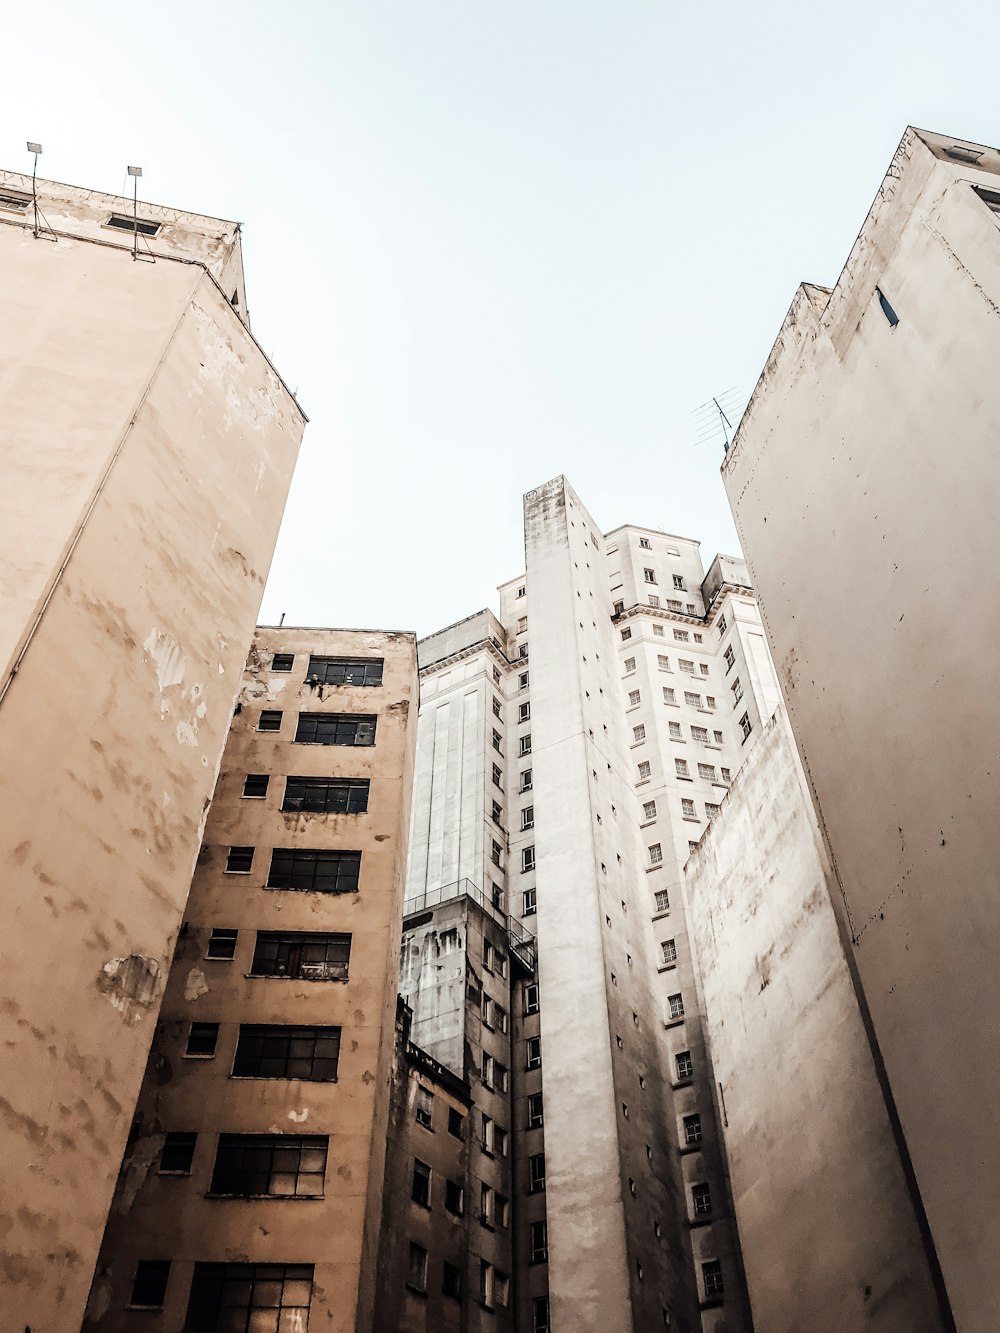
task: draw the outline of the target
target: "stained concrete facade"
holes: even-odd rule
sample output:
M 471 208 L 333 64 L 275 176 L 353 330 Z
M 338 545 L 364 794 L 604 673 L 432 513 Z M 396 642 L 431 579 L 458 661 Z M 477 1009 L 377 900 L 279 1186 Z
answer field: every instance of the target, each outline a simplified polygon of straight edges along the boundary
M 831 902 L 838 889 L 784 711 L 778 711 L 740 771 L 717 818 L 686 865 L 689 933 L 700 962 L 713 1066 L 725 1113 L 725 1140 L 755 1327 L 805 1333 L 874 1329 L 890 1333 L 937 1333 L 944 1329 L 917 1215 L 872 1056 Z
M 1000 1128 L 1000 1071 L 982 1043 L 1000 1011 L 996 746 L 992 726 L 969 713 L 996 697 L 1000 606 L 992 595 L 968 599 L 992 570 L 1000 417 L 995 368 L 1000 347 L 1000 152 L 908 128 L 836 286 L 803 286 L 795 297 L 722 471 L 762 608 L 796 740 L 837 874 L 835 906 L 887 1095 L 896 1112 L 942 1274 L 941 1297 L 962 1330 L 993 1330 L 1000 1321 L 994 1250 L 1000 1215 L 994 1165 Z
M 40 180 L 41 232 L 35 236 L 28 179 L 0 171 L 0 354 L 3 364 L 0 512 L 0 754 L 4 759 L 0 842 L 7 947 L 0 991 L 8 1037 L 0 1053 L 0 1165 L 6 1222 L 0 1235 L 0 1324 L 50 1328 L 79 1326 L 139 1086 L 303 427 L 304 416 L 253 338 L 247 323 L 238 224 L 143 204 L 141 258 L 132 258 L 132 236 L 110 224 L 121 199 Z
M 414 636 L 397 633 L 261 627 L 251 650 L 138 1108 L 93 1287 L 86 1328 L 96 1330 L 147 1329 L 153 1308 L 161 1310 L 164 1327 L 197 1326 L 196 1298 L 209 1302 L 207 1265 L 254 1265 L 291 1306 L 279 1328 L 371 1333 L 373 1320 L 394 1056 L 396 987 L 415 730 L 416 657 Z M 170 1265 L 157 1301 L 140 1308 L 135 1280 L 149 1262 Z M 302 1152 L 293 1189 L 294 1168 L 249 1169 L 251 1154 Z M 239 1306 L 240 1272 L 231 1272 L 221 1301 L 231 1320 Z M 193 1154 L 184 1171 L 171 1165 L 179 1134 L 194 1136 Z M 271 1327 L 272 1310 L 260 1310 L 250 1326 Z M 292 1266 L 279 1281 L 272 1266 Z

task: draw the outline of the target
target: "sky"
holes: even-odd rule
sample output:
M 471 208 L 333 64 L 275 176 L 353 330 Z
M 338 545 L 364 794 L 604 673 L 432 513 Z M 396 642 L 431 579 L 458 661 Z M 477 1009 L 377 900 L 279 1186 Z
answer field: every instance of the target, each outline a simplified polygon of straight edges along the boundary
M 1000 8 L 954 0 L 946 9 L 920 1 L 676 5 L 660 0 L 311 0 L 136 4 L 51 0 L 43 7 L 11 4 L 4 12 L 0 166 L 31 170 L 25 140 L 43 142 L 40 175 L 120 193 L 129 162 L 143 166 L 142 193 L 151 201 L 242 221 L 250 319 L 255 333 L 310 417 L 262 609 L 262 621 L 432 631 L 496 601 L 495 586 L 523 569 L 521 498 L 525 491 L 564 472 L 604 531 L 629 521 L 701 539 L 703 559 L 740 551 L 720 478 L 721 435 L 699 442 L 700 406 L 724 391 L 749 396 L 799 281 L 835 282 L 907 123 L 994 145 L 999 139 L 995 54 L 1000 47 Z

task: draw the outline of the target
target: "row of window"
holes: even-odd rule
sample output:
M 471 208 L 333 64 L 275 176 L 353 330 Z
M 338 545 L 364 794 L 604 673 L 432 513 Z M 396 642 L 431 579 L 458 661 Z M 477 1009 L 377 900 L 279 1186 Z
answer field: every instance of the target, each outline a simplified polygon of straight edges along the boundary
M 523 756 L 531 753 L 531 735 L 529 733 L 519 738 L 519 755 Z M 492 730 L 492 746 L 497 752 L 502 754 L 502 735 L 495 729 Z
M 699 779 L 718 784 L 719 774 L 714 764 L 698 762 L 696 766 Z M 674 762 L 676 776 L 690 781 L 692 777 L 688 761 L 684 759 L 675 758 Z M 723 777 L 722 781 L 726 784 L 729 780 L 730 770 L 724 766 L 721 770 Z
M 697 743 L 720 745 L 724 744 L 724 733 L 720 730 L 714 730 L 711 734 L 707 728 L 701 726 L 691 725 L 690 729 L 691 739 Z M 671 740 L 684 741 L 681 724 L 674 721 L 668 721 L 668 733 Z M 646 729 L 644 724 L 638 724 L 633 727 L 633 743 L 638 744 L 646 740 Z M 643 767 L 648 768 L 648 764 L 640 764 L 640 778 L 649 776 L 647 772 L 644 776 L 642 772 Z
M 707 676 L 711 673 L 708 663 L 696 663 L 691 659 L 677 658 L 677 669 L 685 674 L 693 676 Z M 673 672 L 669 656 L 658 653 L 657 660 L 658 670 L 671 673 Z M 636 658 L 631 657 L 624 659 L 624 667 L 626 674 L 634 673 L 636 669 Z
M 362 853 L 358 851 L 323 849 L 272 849 L 265 888 L 331 893 L 358 892 Z M 251 874 L 256 849 L 250 845 L 229 847 L 225 871 L 232 874 Z
M 519 779 L 519 791 L 524 792 L 532 789 L 533 781 L 532 768 L 527 768 L 521 771 Z M 494 784 L 502 789 L 503 786 L 503 774 L 499 765 L 493 763 L 492 768 L 492 779 Z
M 184 1326 L 185 1333 L 281 1333 L 307 1327 L 314 1279 L 314 1265 L 230 1263 L 195 1263 Z M 130 1306 L 142 1309 L 163 1309 L 172 1265 L 169 1260 L 142 1260 L 137 1263 L 131 1294 Z
M 212 1196 L 294 1198 L 323 1198 L 329 1144 L 328 1136 L 303 1136 L 236 1134 L 220 1134 L 209 1191 Z M 191 1174 L 198 1135 L 193 1132 L 170 1132 L 165 1137 L 157 1172 L 163 1175 L 187 1176 Z
M 527 722 L 530 718 L 530 702 L 525 701 L 518 705 L 518 719 L 519 723 Z M 502 705 L 500 700 L 494 695 L 492 703 L 492 708 L 494 716 L 498 718 L 502 718 Z M 526 684 L 527 673 L 522 673 Z
M 352 940 L 352 934 L 312 932 L 283 932 L 257 931 L 249 975 L 260 977 L 283 977 L 318 981 L 347 980 Z M 206 948 L 206 957 L 218 961 L 232 961 L 235 957 L 239 932 L 236 928 L 213 928 Z
M 382 684 L 384 660 L 380 658 L 356 658 L 310 655 L 306 675 L 307 681 L 324 684 L 361 686 L 378 686 Z M 293 670 L 295 654 L 277 653 L 272 657 L 271 672 L 289 673 Z
M 288 776 L 286 780 L 280 809 L 284 812 L 339 813 L 367 813 L 370 791 L 370 780 L 365 778 L 335 778 Z M 269 791 L 270 774 L 246 774 L 242 796 L 248 799 L 265 799 Z
M 683 611 L 692 616 L 697 614 L 695 605 L 691 604 L 682 605 L 678 600 L 666 599 L 666 606 L 669 610 L 679 613 Z M 662 623 L 654 622 L 651 626 L 653 637 L 665 637 L 665 629 Z M 682 642 L 689 642 L 689 632 L 675 629 L 673 633 L 675 640 Z M 625 641 L 632 639 L 632 631 L 629 626 L 621 630 L 621 638 Z M 624 602 L 615 602 L 614 611 L 617 616 L 624 612 Z M 659 608 L 659 599 L 651 596 L 648 603 L 653 608 Z M 699 632 L 694 632 L 693 637 L 695 643 L 703 643 L 703 635 Z M 707 665 L 704 670 L 707 675 Z
M 373 746 L 375 742 L 377 715 L 321 713 L 299 712 L 294 741 L 299 743 L 346 746 Z M 283 714 L 282 710 L 266 709 L 259 714 L 257 731 L 268 733 L 277 733 L 281 730 Z
M 280 1079 L 333 1082 L 337 1079 L 342 1029 L 337 1026 L 240 1025 L 231 1074 L 233 1078 Z M 192 1022 L 189 1028 L 185 1056 L 206 1059 L 216 1056 L 220 1026 L 219 1022 Z

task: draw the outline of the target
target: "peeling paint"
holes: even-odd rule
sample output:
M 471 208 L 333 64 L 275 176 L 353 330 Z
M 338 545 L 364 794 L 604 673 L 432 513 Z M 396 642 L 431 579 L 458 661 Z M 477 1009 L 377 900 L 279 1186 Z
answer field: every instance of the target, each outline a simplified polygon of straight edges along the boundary
M 150 631 L 142 646 L 154 661 L 159 689 L 162 694 L 168 687 L 180 684 L 184 678 L 187 662 L 186 657 L 177 640 L 172 636 L 153 627 Z
M 184 997 L 187 1002 L 194 1002 L 202 995 L 208 993 L 209 989 L 204 972 L 198 968 L 192 968 L 188 972 L 185 984 Z
M 145 1012 L 153 1007 L 159 995 L 161 984 L 161 976 L 159 964 L 156 959 L 133 954 L 127 957 L 115 957 L 105 963 L 97 979 L 97 988 L 110 1002 L 128 1024 L 134 1026 L 140 1022 Z

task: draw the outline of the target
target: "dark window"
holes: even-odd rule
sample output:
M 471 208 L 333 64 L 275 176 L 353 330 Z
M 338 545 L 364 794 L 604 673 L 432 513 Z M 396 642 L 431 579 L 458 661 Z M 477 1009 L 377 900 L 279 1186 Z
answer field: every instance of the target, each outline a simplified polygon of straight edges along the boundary
M 693 1074 L 693 1066 L 691 1054 L 688 1050 L 677 1054 L 675 1057 L 677 1079 L 681 1081 L 691 1079 Z
M 248 774 L 245 778 L 243 797 L 248 798 L 266 798 L 269 782 L 269 774 Z
M 293 978 L 322 981 L 347 979 L 352 936 L 345 934 L 258 932 L 250 971 L 253 976 Z
M 702 1262 L 702 1272 L 706 1298 L 721 1295 L 724 1290 L 724 1286 L 721 1263 L 716 1260 Z
M 195 1132 L 172 1132 L 166 1134 L 161 1153 L 158 1169 L 160 1173 L 190 1175 L 197 1136 Z
M 545 1158 L 544 1153 L 530 1155 L 528 1160 L 529 1170 L 529 1192 L 534 1193 L 543 1191 L 545 1187 Z
M 319 713 L 299 713 L 295 742 L 329 745 L 356 746 L 371 746 L 375 744 L 376 721 L 375 715 Z
M 700 1114 L 694 1114 L 683 1117 L 683 1124 L 685 1143 L 688 1145 L 693 1145 L 701 1142 L 703 1135 Z
M 329 1138 L 325 1136 L 246 1135 L 224 1134 L 220 1137 L 210 1189 L 211 1194 L 235 1196 L 323 1197 Z
M 457 1215 L 462 1215 L 464 1208 L 464 1193 L 463 1186 L 458 1182 L 446 1180 L 445 1206 L 447 1210 Z
M 331 893 L 358 892 L 362 852 L 300 849 L 274 849 L 266 884 L 268 888 Z
M 325 684 L 361 686 L 378 686 L 382 685 L 383 669 L 383 659 L 373 658 L 349 658 L 310 656 L 307 674 L 307 681 L 317 680 Z
M 494 696 L 492 702 L 493 714 L 500 719 L 502 710 L 500 700 Z
M 543 1099 L 541 1093 L 536 1093 L 528 1096 L 527 1101 L 527 1128 L 531 1129 L 542 1126 L 543 1121 Z
M 526 1068 L 530 1070 L 540 1067 L 542 1062 L 540 1037 L 536 1036 L 527 1038 L 526 1045 L 527 1058 L 526 1059 Z
M 291 672 L 294 664 L 294 654 L 281 654 L 275 653 L 272 659 L 271 670 L 274 672 Z
M 551 1326 L 549 1314 L 549 1300 L 548 1296 L 533 1297 L 532 1304 L 532 1333 L 551 1333 Z
M 433 1092 L 419 1084 L 416 1088 L 415 1113 L 415 1119 L 417 1123 L 429 1129 L 433 1128 L 433 1107 L 434 1097 Z
M 286 781 L 281 811 L 298 811 L 322 813 L 365 813 L 368 808 L 370 780 L 357 778 L 314 778 L 289 776 Z
M 492 776 L 494 784 L 501 786 L 502 784 L 502 772 L 499 766 L 493 763 L 492 768 Z
M 241 1025 L 232 1073 L 233 1077 L 296 1079 L 310 1081 L 336 1081 L 341 1035 L 340 1027 L 306 1027 Z
M 230 960 L 234 959 L 238 935 L 238 931 L 234 929 L 213 928 L 206 950 L 206 957 L 210 959 L 225 960 Z
M 112 215 L 106 222 L 106 226 L 125 231 L 137 233 L 144 236 L 156 236 L 161 226 L 159 222 L 118 215 Z
M 307 1327 L 313 1281 L 313 1265 L 196 1263 L 184 1329 L 189 1333 L 281 1333 L 285 1330 L 303 1330 Z
M 259 732 L 276 732 L 280 731 L 282 712 L 279 710 L 263 710 L 259 716 L 258 725 Z
M 131 1292 L 130 1305 L 136 1307 L 159 1309 L 163 1306 L 170 1269 L 170 1261 L 156 1260 L 142 1260 L 137 1263 Z
M 13 193 L 5 190 L 0 195 L 0 208 L 12 210 L 26 210 L 28 205 L 32 203 L 32 196 L 27 194 Z
M 193 1023 L 190 1025 L 185 1055 L 194 1056 L 210 1057 L 215 1055 L 219 1029 L 219 1023 Z
M 225 868 L 227 873 L 247 873 L 251 872 L 255 847 L 238 846 L 240 847 L 230 847 Z
M 462 1273 L 460 1268 L 444 1260 L 443 1269 L 442 1291 L 446 1294 L 460 1299 L 462 1292 Z
M 695 1216 L 701 1216 L 711 1215 L 712 1210 L 710 1188 L 707 1183 L 692 1184 L 692 1197 Z
M 524 1011 L 525 1015 L 536 1014 L 539 1010 L 539 988 L 537 983 L 532 983 L 525 987 L 524 1002 Z
M 411 1196 L 414 1201 L 423 1206 L 429 1208 L 431 1204 L 431 1167 L 416 1157 L 414 1161 L 411 1190 Z
M 466 1117 L 455 1108 L 449 1108 L 448 1121 L 448 1132 L 455 1137 L 460 1139 L 464 1138 Z
M 425 1248 L 414 1242 L 410 1242 L 407 1282 L 408 1286 L 419 1292 L 426 1292 L 427 1282 L 428 1252 Z
M 538 1263 L 547 1261 L 547 1225 L 545 1221 L 537 1221 L 530 1224 L 530 1234 L 531 1263 Z

